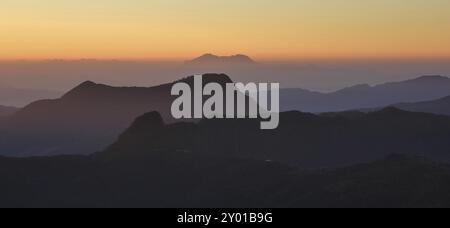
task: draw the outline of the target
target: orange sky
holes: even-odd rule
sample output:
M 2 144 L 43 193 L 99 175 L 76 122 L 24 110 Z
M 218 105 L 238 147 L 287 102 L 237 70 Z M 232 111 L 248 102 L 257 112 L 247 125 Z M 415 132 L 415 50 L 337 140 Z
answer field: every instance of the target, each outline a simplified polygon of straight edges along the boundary
M 221 55 L 241 53 L 250 55 L 257 59 L 343 58 L 437 58 L 450 57 L 450 1 L 446 0 L 365 0 L 325 0 L 321 1 L 303 0 L 167 0 L 3 0 L 0 9 L 0 59 L 75 59 L 86 58 L 109 59 L 187 59 L 205 53 L 215 53 Z

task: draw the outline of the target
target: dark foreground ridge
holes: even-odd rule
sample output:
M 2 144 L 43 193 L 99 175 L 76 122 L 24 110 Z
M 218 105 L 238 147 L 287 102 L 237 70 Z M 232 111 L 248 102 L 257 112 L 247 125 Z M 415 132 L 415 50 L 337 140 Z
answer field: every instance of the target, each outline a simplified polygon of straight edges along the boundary
M 304 168 L 330 168 L 346 166 L 379 160 L 393 153 L 402 153 L 414 156 L 422 156 L 433 160 L 450 162 L 450 155 L 447 150 L 450 146 L 450 117 L 404 111 L 393 108 L 387 108 L 380 111 L 369 113 L 349 112 L 318 115 L 298 112 L 287 112 L 280 115 L 280 126 L 275 130 L 262 131 L 259 127 L 259 120 L 241 119 L 204 120 L 197 124 L 189 123 L 180 123 L 165 125 L 158 113 L 149 113 L 139 118 L 110 148 L 110 154 L 116 153 L 122 155 L 140 151 L 167 150 L 191 151 L 200 154 L 236 157 L 246 159 L 254 159 L 264 161 L 269 160 Z
M 450 167 L 414 155 L 422 148 L 426 155 L 435 153 L 441 155 L 447 153 L 439 150 L 439 137 L 448 142 L 447 117 L 410 113 L 391 108 L 379 112 L 368 114 L 332 114 L 321 116 L 295 112 L 283 113 L 285 119 L 298 123 L 310 130 L 322 125 L 327 127 L 328 131 L 338 133 L 342 130 L 352 132 L 353 120 L 360 128 L 355 129 L 359 135 L 354 146 L 345 144 L 347 151 L 331 142 L 345 139 L 334 139 L 320 131 L 309 131 L 305 136 L 296 126 L 288 122 L 277 132 L 257 135 L 252 130 L 253 122 L 212 120 L 198 123 L 180 123 L 166 125 L 158 113 L 152 112 L 137 118 L 130 128 L 108 149 L 90 156 L 71 156 L 28 158 L 0 158 L 0 180 L 4 188 L 0 188 L 0 207 L 441 207 L 450 206 L 448 195 L 450 188 Z M 322 134 L 318 142 L 329 145 L 322 151 L 329 151 L 323 157 L 338 153 L 367 155 L 376 152 L 383 152 L 359 162 L 354 160 L 345 168 L 315 169 L 310 170 L 293 166 L 295 160 L 309 164 L 309 159 L 316 160 L 309 152 L 318 153 L 315 146 L 302 145 L 304 139 L 314 143 L 314 137 L 318 132 Z M 428 139 L 418 144 L 404 146 L 402 139 L 410 141 L 420 133 L 425 122 L 430 128 L 423 131 L 429 134 L 435 123 L 442 127 L 434 136 L 436 140 Z M 278 143 L 286 143 L 285 137 L 295 138 L 296 148 L 279 147 Z M 387 132 L 384 126 L 379 126 L 380 121 L 394 125 L 392 129 L 399 129 L 403 132 Z M 245 143 L 248 139 L 254 147 L 250 150 Z M 395 139 L 403 143 L 398 145 L 387 139 Z M 374 136 L 373 142 L 363 137 Z M 365 133 L 359 132 L 363 127 L 369 130 Z M 434 147 L 425 149 L 425 144 Z M 236 134 L 229 136 L 230 130 Z M 381 140 L 385 146 L 379 147 Z M 385 134 L 387 138 L 378 138 Z M 390 151 L 397 151 L 390 156 Z M 262 150 L 263 145 L 268 149 Z

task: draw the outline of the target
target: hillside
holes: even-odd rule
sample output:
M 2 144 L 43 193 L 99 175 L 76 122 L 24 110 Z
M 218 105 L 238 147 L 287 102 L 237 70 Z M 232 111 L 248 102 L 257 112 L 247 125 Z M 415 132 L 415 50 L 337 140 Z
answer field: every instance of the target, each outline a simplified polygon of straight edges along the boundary
M 0 154 L 11 156 L 39 156 L 69 154 L 92 153 L 103 149 L 114 141 L 119 134 L 130 125 L 135 118 L 147 112 L 156 111 L 162 114 L 165 121 L 174 122 L 170 112 L 172 101 L 176 98 L 170 92 L 174 82 L 158 86 L 146 88 L 142 87 L 115 87 L 98 84 L 88 81 L 79 85 L 58 99 L 37 101 L 25 107 L 0 124 Z M 214 82 L 223 84 L 231 81 L 227 75 L 204 75 L 203 83 Z M 181 80 L 193 86 L 193 77 L 189 77 Z
M 322 115 L 318 115 L 296 112 L 281 113 L 279 129 L 261 132 L 258 120 L 204 120 L 197 124 L 181 123 L 165 125 L 158 113 L 150 113 L 137 119 L 133 125 L 119 137 L 118 141 L 110 147 L 109 155 L 135 153 L 157 150 L 171 150 L 195 152 L 201 154 L 259 160 L 264 161 L 269 160 L 304 168 L 341 167 L 378 160 L 390 154 L 399 152 L 415 156 L 420 156 L 439 161 L 450 161 L 448 150 L 450 146 L 450 117 L 408 112 L 392 108 L 388 108 L 380 111 L 367 114 L 361 113 L 341 113 Z
M 151 140 L 146 143 L 141 140 L 159 136 L 147 132 L 163 127 L 161 117 L 155 113 L 149 113 L 136 121 L 134 126 L 125 132 L 116 144 L 104 151 L 90 156 L 75 156 L 28 158 L 0 158 L 0 180 L 6 188 L 0 188 L 0 207 L 149 207 L 156 208 L 167 207 L 174 208 L 213 207 L 238 208 L 261 207 L 429 207 L 450 207 L 448 195 L 450 188 L 450 168 L 446 165 L 435 163 L 419 157 L 394 154 L 369 163 L 354 165 L 345 168 L 321 170 L 307 170 L 290 168 L 280 163 L 237 158 L 231 155 L 201 154 L 192 151 L 175 149 L 182 143 L 169 148 L 157 147 Z
M 236 55 L 228 56 L 219 56 L 211 54 L 205 54 L 192 60 L 186 62 L 186 64 L 203 65 L 211 65 L 232 64 L 252 64 L 257 63 L 249 57 L 250 56 L 240 54 Z

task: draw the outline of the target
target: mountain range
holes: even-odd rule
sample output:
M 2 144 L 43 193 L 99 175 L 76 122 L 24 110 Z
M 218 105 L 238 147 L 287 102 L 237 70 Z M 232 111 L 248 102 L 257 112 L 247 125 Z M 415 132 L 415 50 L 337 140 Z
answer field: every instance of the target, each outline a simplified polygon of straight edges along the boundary
M 449 207 L 450 167 L 443 163 L 450 162 L 450 116 L 411 112 L 391 107 L 371 112 L 353 111 L 315 114 L 293 111 L 280 113 L 280 128 L 269 131 L 260 131 L 259 119 L 216 119 L 185 122 L 174 121 L 167 112 L 173 98 L 169 96 L 172 83 L 150 88 L 113 87 L 86 81 L 58 99 L 35 102 L 1 121 L 1 150 L 4 155 L 20 156 L 66 154 L 91 154 L 82 155 L 17 158 L 0 157 L 0 181 L 6 188 L 0 188 L 0 207 L 174 207 L 178 208 L 207 207 L 245 208 L 258 207 Z M 232 81 L 225 75 L 205 75 L 204 81 L 224 84 Z M 192 76 L 181 80 L 191 85 Z
M 145 153 L 149 151 L 168 150 L 190 152 L 212 156 L 233 157 L 263 161 L 273 161 L 295 167 L 308 168 L 335 168 L 375 161 L 393 153 L 404 153 L 408 155 L 424 157 L 437 161 L 450 161 L 450 155 L 447 150 L 450 146 L 450 117 L 428 114 L 407 112 L 393 108 L 388 108 L 380 111 L 366 114 L 357 112 L 351 113 L 339 113 L 319 115 L 297 112 L 288 112 L 280 114 L 280 125 L 278 129 L 269 131 L 260 131 L 258 120 L 203 120 L 198 123 L 176 123 L 166 125 L 159 113 L 149 113 L 137 119 L 131 127 L 120 136 L 116 143 L 109 147 L 109 156 L 128 154 L 132 152 Z
M 19 110 L 9 117 L 0 119 L 0 155 L 21 157 L 72 154 L 90 154 L 103 149 L 112 143 L 124 129 L 131 125 L 135 118 L 151 111 L 157 111 L 165 122 L 170 124 L 175 122 L 170 113 L 170 106 L 175 98 L 169 94 L 174 82 L 149 88 L 139 87 L 114 87 L 87 81 L 76 87 L 58 99 L 37 101 Z M 347 163 L 346 156 L 336 155 L 328 158 L 333 164 L 327 161 L 315 159 L 332 148 L 326 147 L 334 143 L 322 144 L 323 137 L 335 138 L 335 147 L 344 150 L 348 145 L 365 147 L 359 143 L 352 143 L 350 135 L 355 135 L 356 138 L 365 136 L 361 140 L 375 142 L 377 138 L 386 138 L 390 134 L 382 134 L 381 125 L 386 132 L 396 132 L 405 138 L 393 138 L 385 139 L 404 146 L 409 145 L 407 136 L 412 132 L 423 134 L 424 138 L 436 136 L 437 133 L 447 134 L 446 121 L 439 123 L 443 117 L 415 116 L 416 114 L 404 114 L 418 120 L 410 123 L 399 120 L 403 125 L 398 129 L 392 129 L 385 124 L 377 125 L 375 116 L 385 110 L 364 116 L 358 112 L 347 112 L 335 114 L 315 115 L 297 112 L 284 113 L 281 119 L 281 125 L 285 126 L 283 122 L 290 124 L 289 128 L 283 127 L 269 134 L 256 131 L 252 128 L 244 129 L 245 126 L 256 124 L 256 121 L 244 121 L 238 134 L 234 134 L 235 129 L 229 128 L 240 121 L 223 121 L 225 126 L 221 126 L 222 121 L 204 121 L 201 126 L 206 126 L 210 123 L 222 130 L 224 138 L 226 132 L 235 135 L 249 133 L 241 137 L 249 138 L 251 142 L 240 146 L 249 147 L 258 142 L 278 142 L 278 145 L 265 145 L 257 150 L 265 152 L 270 160 L 276 155 L 288 161 L 290 155 L 298 158 L 294 151 L 298 140 L 291 135 L 303 135 L 302 139 L 310 139 L 311 143 L 304 142 L 303 144 L 313 148 L 315 152 L 304 156 L 309 159 L 306 163 L 301 158 L 295 165 L 303 163 L 313 166 L 332 166 Z M 326 112 L 354 107 L 364 107 L 384 104 L 399 103 L 394 101 L 426 100 L 432 97 L 442 97 L 450 92 L 449 78 L 438 76 L 426 76 L 417 79 L 372 87 L 368 86 L 353 87 L 330 94 L 323 94 L 300 90 L 282 91 L 281 102 L 282 110 L 299 109 L 308 106 L 306 110 L 317 112 Z M 204 83 L 216 82 L 222 85 L 233 82 L 227 75 L 209 74 L 204 76 Z M 423 123 L 424 119 L 436 121 L 434 129 L 443 130 L 432 133 L 422 131 L 429 128 Z M 212 128 L 203 128 L 211 137 L 219 133 Z M 250 148 L 242 151 L 230 150 L 226 153 L 248 153 L 255 151 Z M 193 86 L 193 76 L 181 80 Z M 364 160 L 364 156 L 349 154 L 355 160 Z M 280 154 L 274 155 L 277 148 L 284 148 Z M 374 130 L 360 129 L 367 124 Z M 205 140 L 221 142 L 219 137 Z M 224 148 L 235 148 L 229 143 L 222 146 Z M 408 147 L 408 151 L 424 152 Z M 417 127 L 408 132 L 408 126 Z M 197 132 L 191 136 L 198 137 L 201 133 Z M 439 140 L 438 145 L 444 147 L 444 143 Z M 220 149 L 215 152 L 225 153 L 224 149 Z M 340 135 L 344 128 L 348 133 Z M 351 153 L 359 151 L 355 149 L 347 152 Z M 396 119 L 386 119 L 388 123 Z M 291 132 L 283 130 L 291 128 Z M 209 143 L 204 143 L 206 149 Z M 380 95 L 383 91 L 386 95 Z
M 174 82 L 149 88 L 137 87 L 114 87 L 87 81 L 76 87 L 58 99 L 52 100 L 43 100 L 32 103 L 18 111 L 8 118 L 0 122 L 0 150 L 2 155 L 15 156 L 43 156 L 61 154 L 67 154 L 92 153 L 102 149 L 114 141 L 118 135 L 132 123 L 133 119 L 149 111 L 157 111 L 162 114 L 164 120 L 169 122 L 174 121 L 170 113 L 171 105 L 175 97 L 171 95 L 171 89 Z M 232 81 L 225 75 L 212 75 L 203 76 L 203 83 L 216 82 L 223 85 Z M 193 86 L 193 76 L 180 80 Z
M 388 83 L 375 86 L 363 85 L 359 85 L 347 88 L 331 93 L 322 93 L 299 89 L 285 89 L 280 92 L 280 97 L 281 109 L 284 111 L 298 110 L 300 111 L 317 113 L 324 112 L 332 112 L 368 108 L 384 107 L 405 102 L 420 102 L 443 98 L 450 95 L 450 78 L 441 76 L 425 76 L 414 79 L 405 81 Z
M 280 161 L 284 159 L 271 157 L 255 143 L 249 154 L 256 159 L 244 158 L 232 151 L 246 149 L 236 142 L 247 133 L 235 135 L 234 140 L 228 137 L 220 137 L 220 141 L 231 141 L 235 148 L 223 148 L 228 154 L 216 153 L 222 145 L 207 144 L 209 151 L 203 151 L 204 144 L 192 140 L 191 132 L 203 131 L 202 123 L 180 123 L 165 125 L 159 113 L 151 112 L 137 118 L 115 143 L 103 151 L 87 156 L 67 156 L 20 158 L 0 158 L 0 181 L 6 188 L 0 188 L 0 207 L 107 207 L 198 208 L 312 207 L 450 207 L 448 195 L 450 188 L 450 166 L 412 155 L 409 150 L 415 145 L 399 146 L 385 138 L 397 138 L 397 132 L 383 132 L 391 136 L 384 138 L 374 138 L 375 143 L 366 141 L 355 147 L 347 146 L 348 150 L 354 149 L 353 154 L 369 154 L 374 146 L 381 151 L 383 147 L 397 152 L 370 161 L 341 168 L 308 170 L 291 166 L 289 161 L 279 162 L 266 158 L 272 158 Z M 434 118 L 444 121 L 443 117 L 411 113 L 390 109 L 375 114 L 348 114 L 321 121 L 324 125 L 348 118 L 360 118 L 362 130 L 366 118 L 390 124 L 389 119 L 397 121 L 403 119 L 405 123 L 418 122 L 427 122 Z M 446 150 L 434 149 L 437 143 L 426 137 L 423 142 L 426 146 L 415 151 L 422 149 L 423 154 L 436 153 L 448 154 Z M 310 114 L 286 113 L 301 125 L 309 118 L 315 118 Z M 323 135 L 322 144 L 333 142 L 333 138 Z M 344 152 L 343 148 L 334 148 L 329 154 Z M 306 152 L 309 146 L 297 148 L 298 153 Z M 294 135 L 290 137 L 300 140 L 304 135 Z M 415 129 L 421 126 L 415 125 L 403 130 Z M 415 132 L 404 138 L 414 139 Z M 284 148 L 279 148 L 274 152 L 283 152 Z M 410 141 L 417 146 L 421 143 Z M 286 122 L 284 128 L 290 128 Z M 221 128 L 214 128 L 219 133 Z M 374 130 L 372 126 L 366 131 Z M 356 138 L 355 143 L 362 138 Z M 302 141 L 296 143 L 301 146 Z
M 86 81 L 57 99 L 39 100 L 19 109 L 0 106 L 0 193 L 0 207 L 99 207 L 206 208 L 341 207 L 450 207 L 450 152 L 450 79 L 442 76 L 424 76 L 417 79 L 374 86 L 362 85 L 351 87 L 332 93 L 321 93 L 298 89 L 281 90 L 280 126 L 276 130 L 261 131 L 259 119 L 225 119 L 173 120 L 169 108 L 176 97 L 169 95 L 173 84 L 181 81 L 193 86 L 193 76 L 155 87 L 115 87 Z M 192 63 L 214 63 L 251 62 L 246 56 L 222 57 L 207 55 Z M 203 76 L 203 83 L 215 82 L 223 86 L 233 81 L 225 74 L 208 74 Z

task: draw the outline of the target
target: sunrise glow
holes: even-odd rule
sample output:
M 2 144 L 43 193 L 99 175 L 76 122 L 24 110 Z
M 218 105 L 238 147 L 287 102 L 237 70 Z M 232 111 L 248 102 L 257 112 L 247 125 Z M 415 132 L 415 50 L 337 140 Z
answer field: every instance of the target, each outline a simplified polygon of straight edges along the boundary
M 91 0 L 70 1 L 66 0 L 1 0 L 0 17 L 0 59 L 47 59 L 57 58 L 70 59 L 87 58 L 110 59 L 185 59 L 205 53 L 214 53 L 222 55 L 244 53 L 259 59 L 338 58 L 441 58 L 450 57 L 450 1 L 444 0 L 423 1 L 419 0 L 384 0 L 374 1 L 338 0 L 315 1 L 309 0 L 285 0 L 281 1 L 263 0 L 254 1 L 230 0 Z

